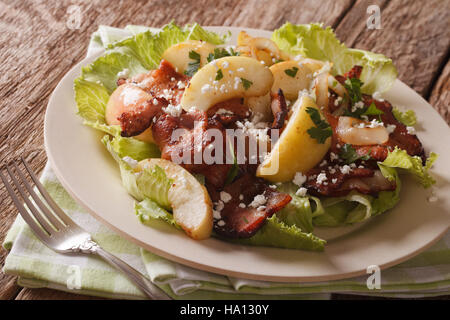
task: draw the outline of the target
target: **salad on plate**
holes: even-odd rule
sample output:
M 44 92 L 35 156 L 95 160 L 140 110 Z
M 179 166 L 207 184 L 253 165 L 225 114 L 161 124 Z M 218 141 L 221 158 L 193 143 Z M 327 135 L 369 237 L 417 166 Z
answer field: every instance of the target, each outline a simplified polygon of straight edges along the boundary
M 321 251 L 327 242 L 314 234 L 315 227 L 337 227 L 361 223 L 391 209 L 400 201 L 401 173 L 413 174 L 426 189 L 435 182 L 428 171 L 437 157 L 433 152 L 427 156 L 414 128 L 416 117 L 412 110 L 401 110 L 382 98 L 382 93 L 388 90 L 396 79 L 397 72 L 391 60 L 384 55 L 348 48 L 337 39 L 331 28 L 324 28 L 319 24 L 295 25 L 287 23 L 273 32 L 271 39 L 252 36 L 244 31 L 239 32 L 236 43 L 230 43 L 230 34 L 220 35 L 202 28 L 197 24 L 180 27 L 170 22 L 156 33 L 141 28 L 131 37 L 111 43 L 104 54 L 84 68 L 74 84 L 78 112 L 85 124 L 105 133 L 102 142 L 119 165 L 123 184 L 130 195 L 136 199 L 134 211 L 142 223 L 152 226 L 155 220 L 161 220 L 183 231 L 191 238 L 201 240 L 211 236 L 241 244 Z

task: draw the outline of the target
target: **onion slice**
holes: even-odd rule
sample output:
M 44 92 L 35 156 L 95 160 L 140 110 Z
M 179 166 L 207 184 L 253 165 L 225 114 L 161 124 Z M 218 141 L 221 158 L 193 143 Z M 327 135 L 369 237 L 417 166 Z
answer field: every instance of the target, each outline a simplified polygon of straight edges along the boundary
M 378 145 L 387 142 L 389 138 L 389 134 L 387 130 L 384 126 L 371 126 L 371 122 L 366 122 L 352 117 L 340 116 L 337 124 L 336 131 L 341 140 L 346 143 L 354 145 Z

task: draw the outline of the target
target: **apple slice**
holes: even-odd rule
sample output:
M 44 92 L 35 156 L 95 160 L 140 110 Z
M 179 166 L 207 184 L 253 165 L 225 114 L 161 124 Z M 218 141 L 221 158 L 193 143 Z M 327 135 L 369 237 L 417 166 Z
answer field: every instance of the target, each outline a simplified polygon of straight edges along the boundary
M 136 109 L 148 100 L 152 99 L 151 95 L 136 85 L 126 83 L 121 85 L 113 91 L 109 99 L 105 111 L 105 120 L 108 125 L 120 125 L 120 121 L 118 119 L 122 113 L 131 111 Z M 149 128 L 140 134 L 133 137 L 139 140 L 150 143 L 154 143 L 151 128 Z
M 151 168 L 157 165 L 164 170 L 168 178 L 174 181 L 168 192 L 168 199 L 173 211 L 173 215 L 176 222 L 191 238 L 198 240 L 209 238 L 213 227 L 213 216 L 212 203 L 209 195 L 205 187 L 199 183 L 197 179 L 193 176 L 185 169 L 179 165 L 164 159 L 151 158 L 140 161 L 137 170 L 143 170 L 143 168 Z
M 320 112 L 319 108 L 309 96 L 303 95 L 297 101 L 293 107 L 293 112 L 289 119 L 287 124 L 276 144 L 273 147 L 271 152 L 264 162 L 258 166 L 256 175 L 272 182 L 282 182 L 291 181 L 297 172 L 304 173 L 314 167 L 320 162 L 327 152 L 331 144 L 331 138 L 328 138 L 323 144 L 319 143 L 308 134 L 307 130 L 315 126 L 306 110 L 309 107 L 315 108 Z
M 187 40 L 187 41 L 173 45 L 167 49 L 162 55 L 162 59 L 169 61 L 173 65 L 177 72 L 183 74 L 188 67 L 189 63 L 193 61 L 189 56 L 189 53 L 192 51 L 196 52 L 200 57 L 200 68 L 207 63 L 207 58 L 210 53 L 213 53 L 216 46 L 207 42 L 203 41 L 193 40 Z
M 183 109 L 187 111 L 193 107 L 203 111 L 207 110 L 212 106 L 220 102 L 235 98 L 240 98 L 262 96 L 268 93 L 273 83 L 273 76 L 269 69 L 253 58 L 238 56 L 230 56 L 215 60 L 201 68 L 192 78 L 182 97 L 181 102 Z

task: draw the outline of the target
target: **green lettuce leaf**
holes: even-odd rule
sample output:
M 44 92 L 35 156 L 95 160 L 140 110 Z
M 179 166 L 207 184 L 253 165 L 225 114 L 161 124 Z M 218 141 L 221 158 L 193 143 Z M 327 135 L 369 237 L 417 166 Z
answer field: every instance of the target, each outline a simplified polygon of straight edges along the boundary
M 404 150 L 400 149 L 396 147 L 393 151 L 389 152 L 387 157 L 384 161 L 379 164 L 379 166 L 384 176 L 386 173 L 386 167 L 391 168 L 397 168 L 405 172 L 413 175 L 423 186 L 423 187 L 427 188 L 434 184 L 435 182 L 434 178 L 430 175 L 428 171 L 436 160 L 438 155 L 432 152 L 426 162 L 425 166 L 422 165 L 422 159 L 417 156 L 411 156 Z
M 302 230 L 294 225 L 290 226 L 280 220 L 276 215 L 271 216 L 273 217 L 268 218 L 262 228 L 252 237 L 245 239 L 239 239 L 231 240 L 232 242 L 241 244 L 259 246 L 266 246 L 293 249 L 309 250 L 314 251 L 323 251 L 326 241 L 315 236 L 311 233 L 302 232 Z
M 153 201 L 149 199 L 145 199 L 139 203 L 135 203 L 135 214 L 137 215 L 140 222 L 146 225 L 151 225 L 151 220 L 161 220 L 181 230 L 181 227 L 176 223 L 174 218 L 172 214 L 167 211 L 159 206 L 158 204 Z
M 105 135 L 102 140 L 102 141 L 109 152 L 119 165 L 123 185 L 130 195 L 132 195 L 136 200 L 141 201 L 147 198 L 155 202 L 162 207 L 169 210 L 171 207 L 168 198 L 168 191 L 173 181 L 167 177 L 163 169 L 158 166 L 151 168 L 146 168 L 144 167 L 142 171 L 136 172 L 133 165 L 131 165 L 129 161 L 124 160 L 125 157 L 133 158 L 128 154 L 124 157 L 119 154 L 120 146 L 122 144 L 116 142 L 118 137 L 111 139 L 110 135 Z M 134 159 L 137 163 L 137 159 Z
M 120 158 L 123 158 L 127 156 L 137 161 L 139 161 L 150 158 L 158 158 L 161 156 L 161 152 L 156 144 L 149 143 L 138 140 L 134 138 L 130 138 L 118 136 L 116 136 L 111 142 L 113 148 Z
M 415 112 L 412 110 L 408 110 L 404 112 L 400 111 L 397 107 L 394 107 L 392 111 L 394 115 L 395 118 L 400 122 L 407 126 L 413 126 L 416 124 L 417 120 L 417 118 Z
M 352 49 L 348 48 L 337 39 L 332 29 L 328 27 L 324 29 L 321 24 L 313 24 L 295 25 L 288 22 L 278 29 L 273 32 L 272 39 L 279 47 L 282 50 L 293 55 L 298 55 L 319 60 L 333 62 L 333 74 L 343 74 L 348 71 L 355 65 L 359 65 L 363 66 L 363 71 L 361 75 L 361 79 L 364 83 L 362 90 L 365 93 L 383 92 L 388 90 L 394 82 L 397 76 L 397 72 L 391 60 L 383 55 L 357 49 Z

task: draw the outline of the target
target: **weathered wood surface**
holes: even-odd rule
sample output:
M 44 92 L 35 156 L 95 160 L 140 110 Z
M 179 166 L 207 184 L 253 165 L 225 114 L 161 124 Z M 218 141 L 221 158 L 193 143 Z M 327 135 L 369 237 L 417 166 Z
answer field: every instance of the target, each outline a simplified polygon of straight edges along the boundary
M 0 0 L 0 113 L 0 162 L 23 154 L 37 172 L 43 169 L 46 159 L 43 143 L 43 124 L 45 109 L 50 95 L 62 77 L 70 68 L 84 57 L 90 35 L 100 24 L 122 27 L 128 24 L 140 24 L 158 27 L 172 20 L 180 24 L 196 21 L 203 25 L 220 25 L 272 29 L 279 27 L 286 21 L 294 23 L 321 22 L 336 29 L 339 38 L 349 46 L 380 52 L 392 58 L 399 70 L 399 78 L 428 100 L 450 124 L 449 100 L 449 81 L 450 66 L 448 62 L 450 43 L 449 24 L 450 0 L 434 0 L 425 2 L 420 0 L 326 0 L 322 1 L 310 0 L 299 1 L 285 0 L 278 1 L 266 0 L 201 1 L 195 0 L 174 1 L 170 0 L 143 1 L 71 0 L 58 1 L 40 0 Z M 13 277 L 0 274 L 0 299 L 38 299 L 73 298 L 73 295 L 46 289 L 22 289 L 17 286 Z M 7 195 L 3 185 L 0 185 L 0 241 L 2 241 L 17 213 Z M 377 4 L 381 9 L 381 30 L 370 30 L 366 28 L 367 6 Z M 71 15 L 69 9 L 70 5 L 77 5 L 81 10 L 81 21 L 79 29 L 68 29 Z M 0 250 L 0 267 L 6 256 L 5 250 Z

